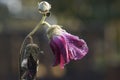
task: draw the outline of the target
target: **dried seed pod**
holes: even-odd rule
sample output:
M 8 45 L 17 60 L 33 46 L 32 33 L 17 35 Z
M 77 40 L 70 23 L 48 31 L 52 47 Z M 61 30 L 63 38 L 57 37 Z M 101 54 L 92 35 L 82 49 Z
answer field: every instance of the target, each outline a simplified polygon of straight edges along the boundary
M 36 72 L 37 68 L 37 56 L 40 52 L 40 49 L 37 44 L 31 43 L 29 44 L 27 44 L 24 51 L 23 56 L 21 56 L 22 58 L 20 59 L 22 59 L 20 63 L 20 78 L 22 78 L 22 80 L 24 79 L 29 80 L 33 80 L 35 76 L 37 71 Z
M 34 60 L 37 61 L 37 56 L 40 52 L 40 49 L 38 45 L 33 43 L 32 44 L 28 44 L 26 47 L 27 52 L 30 53 L 27 55 L 31 54 Z

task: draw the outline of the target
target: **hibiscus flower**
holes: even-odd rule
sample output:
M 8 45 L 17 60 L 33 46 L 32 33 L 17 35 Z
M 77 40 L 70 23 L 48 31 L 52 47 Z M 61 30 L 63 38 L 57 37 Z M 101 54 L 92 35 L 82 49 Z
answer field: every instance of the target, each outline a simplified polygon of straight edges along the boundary
M 86 43 L 83 39 L 79 39 L 79 37 L 72 35 L 71 34 L 67 32 L 58 25 L 52 25 L 52 26 L 48 28 L 47 33 L 47 35 L 50 40 L 50 46 L 52 50 L 54 55 L 55 55 L 55 61 L 53 65 L 54 66 L 56 66 L 60 64 L 60 67 L 63 68 L 64 68 L 64 65 L 68 63 L 72 60 L 78 60 L 83 58 L 88 52 L 88 47 Z

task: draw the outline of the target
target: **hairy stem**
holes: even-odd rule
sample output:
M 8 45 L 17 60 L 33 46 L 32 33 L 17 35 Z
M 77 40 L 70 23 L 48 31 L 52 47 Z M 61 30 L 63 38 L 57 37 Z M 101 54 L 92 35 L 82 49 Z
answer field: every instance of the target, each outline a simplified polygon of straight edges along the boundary
M 44 21 L 43 24 L 45 24 L 49 27 L 51 27 L 51 26 L 48 22 Z
M 33 41 L 32 36 L 39 28 L 42 23 L 43 25 L 44 20 L 45 22 L 46 16 L 47 15 L 43 15 L 42 19 L 40 21 L 36 27 L 26 36 L 21 46 L 20 54 L 21 52 L 21 51 L 23 48 L 25 42 L 27 38 L 30 38 L 32 43 Z
M 28 35 L 28 36 L 32 36 L 39 28 L 42 23 L 43 25 L 44 20 L 45 22 L 46 16 L 47 15 L 44 15 L 41 20 L 38 24 Z
M 20 73 L 20 80 L 22 76 L 21 73 L 21 61 L 23 60 L 24 52 L 25 48 L 28 43 L 33 43 L 33 38 L 32 37 L 36 31 L 40 28 L 40 24 L 41 26 L 45 20 L 47 16 L 45 15 L 43 15 L 42 18 L 36 27 L 26 36 L 21 46 L 19 59 L 19 63 Z

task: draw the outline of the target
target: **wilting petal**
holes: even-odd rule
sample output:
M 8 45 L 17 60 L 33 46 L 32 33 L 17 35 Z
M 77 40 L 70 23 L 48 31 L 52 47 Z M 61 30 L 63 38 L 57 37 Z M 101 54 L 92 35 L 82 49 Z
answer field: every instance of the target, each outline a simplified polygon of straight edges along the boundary
M 71 34 L 66 32 L 66 31 L 62 29 L 58 26 L 54 26 L 56 27 L 52 27 L 51 30 L 50 28 L 48 32 L 50 33 L 50 35 L 48 34 L 48 35 L 50 39 L 50 46 L 55 56 L 55 62 L 53 66 L 55 66 L 59 64 L 60 64 L 61 68 L 64 68 L 64 65 L 70 62 L 70 60 L 77 60 L 82 58 L 87 54 L 88 50 L 87 44 L 86 43 L 83 39 L 79 39 L 79 37 L 72 35 Z
M 70 56 L 70 58 L 75 60 L 80 59 L 87 54 L 88 50 L 88 48 L 86 42 L 82 39 L 80 39 L 76 36 L 72 35 L 68 33 L 64 33 L 64 37 L 66 40 L 66 41 L 68 48 Z
M 59 64 L 61 65 L 61 68 L 65 66 L 64 65 L 67 61 L 66 54 L 67 56 L 66 52 L 67 54 L 66 50 L 67 52 L 66 48 L 67 50 L 64 39 L 63 40 L 61 36 L 55 36 L 51 39 L 50 44 L 51 48 L 55 56 L 55 63 L 52 65 L 55 66 Z

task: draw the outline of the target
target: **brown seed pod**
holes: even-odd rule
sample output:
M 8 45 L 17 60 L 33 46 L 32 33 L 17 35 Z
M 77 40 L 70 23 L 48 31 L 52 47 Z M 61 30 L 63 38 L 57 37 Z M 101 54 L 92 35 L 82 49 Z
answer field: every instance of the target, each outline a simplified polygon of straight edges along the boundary
M 28 55 L 31 54 L 34 60 L 37 61 L 37 57 L 40 52 L 40 49 L 38 45 L 33 43 L 32 44 L 28 44 L 26 47 L 26 50 Z
M 20 78 L 22 79 L 33 80 L 35 76 L 37 71 L 36 72 L 37 68 L 37 56 L 40 52 L 40 49 L 37 44 L 31 43 L 29 44 L 27 44 L 23 53 L 23 56 L 21 56 L 22 58 L 20 59 L 23 59 L 19 61 L 21 61 L 20 64 Z

